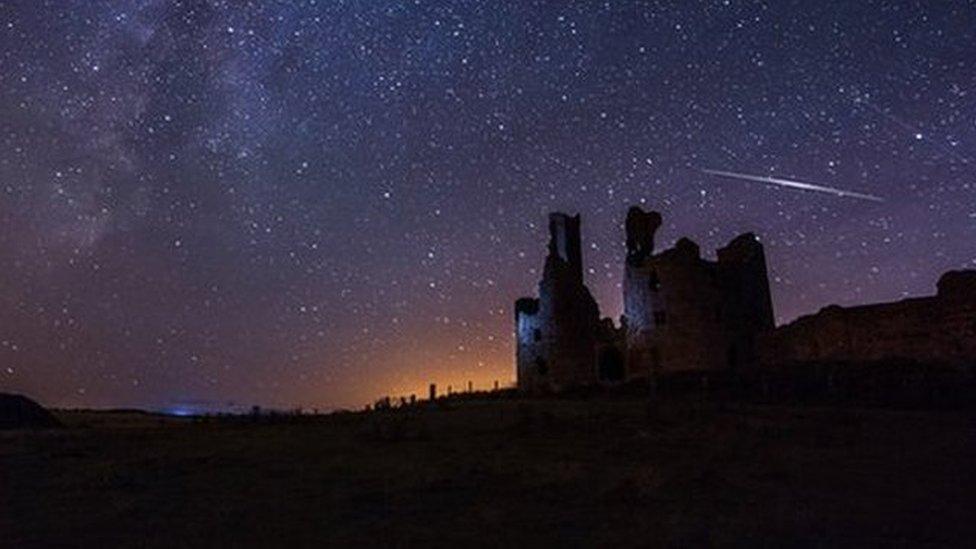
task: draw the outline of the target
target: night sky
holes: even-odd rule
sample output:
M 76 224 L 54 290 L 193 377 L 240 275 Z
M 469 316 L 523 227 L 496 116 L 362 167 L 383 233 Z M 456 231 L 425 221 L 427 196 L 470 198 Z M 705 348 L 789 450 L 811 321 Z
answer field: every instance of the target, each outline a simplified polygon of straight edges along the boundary
M 312 407 L 359 406 L 384 394 L 424 394 L 428 382 L 481 387 L 513 381 L 512 302 L 535 292 L 545 253 L 547 212 L 582 213 L 586 279 L 608 317 L 620 315 L 625 208 L 638 202 L 665 215 L 658 247 L 688 235 L 709 255 L 739 232 L 756 231 L 766 246 L 776 317 L 782 323 L 831 303 L 852 304 L 931 294 L 939 273 L 976 264 L 976 3 L 963 1 L 602 2 L 90 0 L 0 0 L 0 389 L 20 391 L 53 406 L 134 406 L 159 409 L 228 409 L 238 406 Z M 705 170 L 784 178 L 881 197 L 875 201 L 719 176 Z

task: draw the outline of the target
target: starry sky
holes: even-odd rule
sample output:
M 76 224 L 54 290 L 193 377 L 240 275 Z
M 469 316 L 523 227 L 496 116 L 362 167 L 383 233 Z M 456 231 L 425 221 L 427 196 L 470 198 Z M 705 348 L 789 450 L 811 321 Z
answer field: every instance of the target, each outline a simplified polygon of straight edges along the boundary
M 740 232 L 756 231 L 766 246 L 777 320 L 785 322 L 830 303 L 853 304 L 930 294 L 941 271 L 976 265 L 976 2 L 959 0 L 928 2 L 783 0 L 775 2 L 244 0 L 0 0 L 0 389 L 21 391 L 53 406 L 231 409 L 243 406 L 357 407 L 384 394 L 425 394 L 427 383 L 482 386 L 513 381 L 512 302 L 535 291 L 545 254 L 547 212 L 582 213 L 586 279 L 607 317 L 620 315 L 624 248 L 622 225 L 627 206 L 640 203 L 665 215 L 659 246 L 689 235 L 708 255 Z M 715 176 L 706 169 L 802 181 L 882 197 L 872 201 Z

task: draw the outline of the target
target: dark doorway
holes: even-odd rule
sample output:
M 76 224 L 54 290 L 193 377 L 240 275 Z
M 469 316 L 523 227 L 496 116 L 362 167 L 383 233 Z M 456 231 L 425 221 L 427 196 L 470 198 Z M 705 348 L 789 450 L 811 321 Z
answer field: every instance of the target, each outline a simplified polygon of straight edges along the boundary
M 730 370 L 737 370 L 739 361 L 737 346 L 733 344 L 728 347 L 727 353 L 727 365 Z
M 598 374 L 600 382 L 609 383 L 616 383 L 624 380 L 624 358 L 621 352 L 615 347 L 606 347 L 600 350 L 598 357 Z

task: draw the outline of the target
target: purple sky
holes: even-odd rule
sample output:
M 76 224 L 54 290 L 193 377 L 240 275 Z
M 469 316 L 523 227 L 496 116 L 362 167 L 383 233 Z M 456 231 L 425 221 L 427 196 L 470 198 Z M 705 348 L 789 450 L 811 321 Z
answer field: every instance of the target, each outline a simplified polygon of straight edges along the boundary
M 427 383 L 482 386 L 513 380 L 512 301 L 535 290 L 545 251 L 545 214 L 554 209 L 582 213 L 586 278 L 608 316 L 619 316 L 625 210 L 635 202 L 663 212 L 662 246 L 689 235 L 709 254 L 740 232 L 755 231 L 766 245 L 777 319 L 784 322 L 833 302 L 851 304 L 930 294 L 941 271 L 976 265 L 976 7 L 970 2 L 653 2 L 300 1 L 239 3 L 212 0 L 0 1 L 0 389 L 25 392 L 50 405 L 226 408 L 230 405 L 355 407 L 383 394 L 423 393 Z M 798 181 L 881 197 L 878 202 L 713 175 L 703 169 Z

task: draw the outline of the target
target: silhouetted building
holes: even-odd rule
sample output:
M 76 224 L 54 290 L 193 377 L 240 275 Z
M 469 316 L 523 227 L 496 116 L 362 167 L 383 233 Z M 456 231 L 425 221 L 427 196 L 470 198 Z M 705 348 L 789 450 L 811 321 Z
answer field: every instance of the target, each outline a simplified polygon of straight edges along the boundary
M 627 254 L 624 288 L 625 312 L 618 329 L 608 317 L 601 320 L 598 306 L 583 281 L 580 227 L 580 218 L 558 213 L 549 215 L 550 242 L 543 277 L 539 285 L 539 298 L 522 298 L 515 302 L 518 388 L 525 390 L 557 390 L 576 385 L 611 384 L 646 377 L 649 372 L 697 371 L 752 366 L 757 362 L 757 335 L 774 327 L 763 248 L 753 234 L 742 235 L 718 252 L 718 261 L 702 260 L 697 244 L 683 238 L 675 248 L 654 254 L 654 236 L 661 223 L 660 214 L 633 207 L 626 218 Z
M 570 386 L 591 384 L 596 381 L 596 349 L 610 342 L 611 334 L 604 334 L 597 304 L 583 281 L 580 226 L 580 217 L 557 213 L 549 215 L 550 239 L 538 298 L 520 298 L 515 305 L 517 340 L 517 373 L 519 387 L 527 390 L 548 389 L 562 389 Z M 611 332 L 613 323 L 608 321 Z
M 633 207 L 627 215 L 627 255 L 624 283 L 624 315 L 626 319 L 627 373 L 629 378 L 646 377 L 649 372 L 662 373 L 744 368 L 755 365 L 758 359 L 757 335 L 773 329 L 774 322 L 763 247 L 753 233 L 743 234 L 717 252 L 717 261 L 702 259 L 697 244 L 686 238 L 679 240 L 674 248 L 655 254 L 653 248 L 654 234 L 661 223 L 660 214 Z
M 833 363 L 907 363 L 976 367 L 976 270 L 954 271 L 941 276 L 936 296 L 845 308 L 834 305 L 775 329 L 763 246 L 753 233 L 742 234 L 717 251 L 717 260 L 702 259 L 698 245 L 684 237 L 672 248 L 655 253 L 654 240 L 662 221 L 660 214 L 632 207 L 626 218 L 626 259 L 623 288 L 624 312 L 618 329 L 609 318 L 600 318 L 599 308 L 583 281 L 580 218 L 556 212 L 549 217 L 550 242 L 538 298 L 521 298 L 515 303 L 518 387 L 523 390 L 559 390 L 578 385 L 612 384 L 672 373 L 746 370 L 761 367 Z

